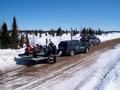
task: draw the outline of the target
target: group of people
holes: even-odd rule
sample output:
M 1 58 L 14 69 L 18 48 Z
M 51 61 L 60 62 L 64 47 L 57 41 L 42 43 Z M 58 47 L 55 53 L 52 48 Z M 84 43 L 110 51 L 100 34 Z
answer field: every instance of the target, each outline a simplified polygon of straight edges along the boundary
M 55 55 L 57 51 L 57 49 L 54 43 L 52 42 L 51 41 L 48 45 L 47 47 L 47 45 L 43 46 L 38 44 L 33 45 L 35 46 L 29 45 L 31 44 L 26 45 L 25 54 L 27 55 L 31 54 L 36 58 L 38 53 L 44 52 L 44 55 L 47 56 L 52 55 L 50 54 Z

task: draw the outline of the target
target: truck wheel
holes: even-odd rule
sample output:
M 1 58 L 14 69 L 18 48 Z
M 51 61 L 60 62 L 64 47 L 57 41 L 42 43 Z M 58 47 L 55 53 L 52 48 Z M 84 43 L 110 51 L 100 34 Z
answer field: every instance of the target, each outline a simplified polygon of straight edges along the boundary
M 97 44 L 93 43 L 91 44 L 94 46 Z
M 99 45 L 100 43 L 100 39 L 98 43 Z
M 99 45 L 99 41 L 98 43 L 95 45 Z
M 73 49 L 72 51 L 71 49 L 70 54 L 70 56 L 73 56 L 75 54 Z
M 56 62 L 56 56 L 50 57 L 52 56 L 50 56 L 47 61 L 48 62 L 46 63 L 53 64 Z
M 88 53 L 89 52 L 89 48 L 86 48 L 85 51 L 85 53 Z

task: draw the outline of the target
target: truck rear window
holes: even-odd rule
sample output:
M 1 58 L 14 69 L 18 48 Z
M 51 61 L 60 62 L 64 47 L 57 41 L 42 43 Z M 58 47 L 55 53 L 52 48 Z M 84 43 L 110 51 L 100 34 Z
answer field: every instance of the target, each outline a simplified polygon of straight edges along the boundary
M 67 47 L 67 43 L 66 42 L 62 42 L 58 45 L 62 47 Z

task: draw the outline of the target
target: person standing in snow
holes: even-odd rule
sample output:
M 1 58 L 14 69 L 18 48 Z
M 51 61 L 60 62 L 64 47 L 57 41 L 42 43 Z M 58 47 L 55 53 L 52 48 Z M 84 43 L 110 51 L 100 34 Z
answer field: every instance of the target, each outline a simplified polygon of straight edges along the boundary
M 48 46 L 48 49 L 46 54 L 48 55 L 46 56 L 51 56 L 51 54 L 54 59 L 55 61 L 56 59 L 56 55 L 57 49 L 53 42 L 50 42 Z
M 33 50 L 32 46 L 29 44 L 26 45 L 25 54 L 27 55 L 32 54 Z
M 42 48 L 42 46 L 38 44 L 36 44 L 33 48 L 33 57 L 36 58 L 37 58 L 38 53 L 40 53 Z
M 57 50 L 57 49 L 53 42 L 50 42 L 48 47 L 50 51 L 50 55 L 51 54 L 55 55 Z

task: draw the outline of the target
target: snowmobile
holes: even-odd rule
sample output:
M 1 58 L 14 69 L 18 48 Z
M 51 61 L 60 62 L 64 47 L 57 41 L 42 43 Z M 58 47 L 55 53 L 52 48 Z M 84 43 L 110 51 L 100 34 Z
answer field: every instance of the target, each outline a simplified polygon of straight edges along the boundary
M 45 50 L 44 50 L 40 52 L 35 54 L 34 53 L 28 54 L 23 53 L 25 54 L 19 54 L 17 58 L 16 56 L 14 59 L 15 61 L 18 60 L 30 60 L 34 61 L 38 62 L 36 61 L 46 60 L 48 62 L 46 63 L 52 64 L 56 62 L 56 55 L 50 54 L 48 55 Z

